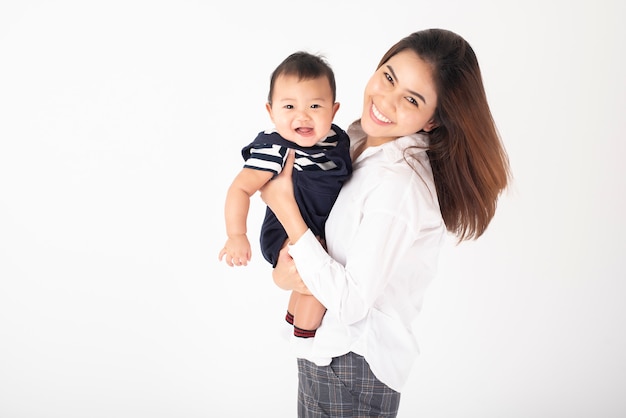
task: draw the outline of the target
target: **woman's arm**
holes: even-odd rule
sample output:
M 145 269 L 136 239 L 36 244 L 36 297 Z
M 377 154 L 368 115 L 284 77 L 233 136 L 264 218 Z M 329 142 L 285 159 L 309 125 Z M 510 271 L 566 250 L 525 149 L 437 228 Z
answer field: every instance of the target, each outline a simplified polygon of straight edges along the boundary
M 385 289 L 391 278 L 406 275 L 408 270 L 430 268 L 443 230 L 437 207 L 427 202 L 431 193 L 417 180 L 407 185 L 407 181 L 399 181 L 394 177 L 375 179 L 379 182 L 369 192 L 368 197 L 359 209 L 359 224 L 347 247 L 341 263 L 331 257 L 303 221 L 293 196 L 293 187 L 290 176 L 278 177 L 269 182 L 261 191 L 262 198 L 276 214 L 288 233 L 290 242 L 281 252 L 274 279 L 279 287 L 295 290 L 300 281 L 330 311 L 344 324 L 352 324 L 364 318 Z M 416 213 L 428 224 L 409 219 Z M 291 172 L 291 158 L 284 168 Z
M 292 257 L 288 254 L 287 243 L 297 241 L 308 228 L 302 217 L 293 192 L 292 174 L 295 155 L 294 150 L 289 150 L 285 164 L 281 173 L 260 189 L 262 199 L 275 214 L 287 232 L 289 239 L 280 251 L 277 263 L 272 273 L 273 279 L 276 285 L 285 290 L 292 290 L 304 294 L 311 294 L 299 275 Z
M 295 157 L 295 153 L 291 148 L 288 152 L 287 160 L 284 167 L 280 174 L 266 184 L 261 190 L 261 197 L 266 204 L 272 210 L 287 233 L 291 244 L 295 243 L 309 229 L 302 216 L 294 196 L 292 174 Z
M 311 294 L 299 275 L 292 257 L 289 255 L 287 244 L 296 242 L 308 229 L 296 202 L 293 190 L 292 172 L 295 159 L 295 152 L 289 149 L 286 162 L 280 174 L 266 184 L 260 191 L 262 199 L 272 210 L 287 232 L 289 239 L 280 251 L 277 263 L 272 273 L 275 284 L 282 289 L 295 291 L 304 294 Z
M 397 251 L 397 247 L 389 244 L 385 236 L 392 226 L 380 219 L 372 219 L 373 228 L 369 227 L 368 217 L 360 230 L 360 235 L 355 244 L 362 248 L 353 255 L 349 253 L 347 261 L 352 267 L 343 265 L 330 257 L 304 222 L 294 197 L 292 177 L 294 154 L 290 149 L 283 171 L 261 189 L 261 197 L 275 214 L 287 232 L 289 240 L 281 251 L 278 263 L 273 273 L 273 279 L 279 287 L 288 290 L 306 289 L 307 293 L 311 293 L 297 269 L 294 260 L 288 252 L 291 251 L 301 267 L 306 280 L 312 287 L 313 293 L 327 308 L 331 308 L 338 313 L 344 322 L 351 323 L 361 319 L 366 313 L 374 299 L 373 294 L 378 292 L 388 275 L 390 266 L 380 252 L 389 251 Z

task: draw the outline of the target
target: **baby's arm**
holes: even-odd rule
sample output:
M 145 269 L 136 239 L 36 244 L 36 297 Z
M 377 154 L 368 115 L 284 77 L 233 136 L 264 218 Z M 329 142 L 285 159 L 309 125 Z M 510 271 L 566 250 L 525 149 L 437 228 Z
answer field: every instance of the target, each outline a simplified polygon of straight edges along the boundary
M 228 238 L 223 248 L 219 254 L 219 261 L 223 258 L 229 266 L 238 265 L 246 266 L 251 257 L 251 248 L 246 234 L 247 230 L 246 224 L 251 196 L 272 178 L 272 172 L 247 168 L 243 168 L 233 181 L 227 192 L 225 207 L 225 215 L 226 231 Z

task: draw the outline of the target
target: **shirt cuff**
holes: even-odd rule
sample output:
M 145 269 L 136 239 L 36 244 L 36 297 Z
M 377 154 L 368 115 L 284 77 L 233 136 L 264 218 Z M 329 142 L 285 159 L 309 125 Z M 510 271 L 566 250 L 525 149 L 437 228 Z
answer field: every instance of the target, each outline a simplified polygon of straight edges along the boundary
M 314 292 L 315 283 L 313 283 L 314 279 L 320 271 L 324 265 L 328 263 L 330 257 L 313 233 L 309 228 L 298 240 L 295 244 L 288 244 L 288 251 L 290 255 L 294 260 L 297 270 L 305 284 L 311 292 Z

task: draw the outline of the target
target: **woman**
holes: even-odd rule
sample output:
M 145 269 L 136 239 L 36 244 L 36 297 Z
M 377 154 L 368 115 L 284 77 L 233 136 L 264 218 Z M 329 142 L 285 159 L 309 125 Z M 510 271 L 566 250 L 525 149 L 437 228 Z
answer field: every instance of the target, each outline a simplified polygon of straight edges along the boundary
M 481 237 L 494 215 L 498 198 L 509 179 L 508 160 L 490 112 L 477 59 L 470 45 L 455 33 L 438 28 L 414 33 L 401 40 L 386 53 L 365 88 L 362 117 L 349 128 L 354 173 L 341 191 L 326 224 L 327 253 L 303 221 L 293 197 L 289 160 L 283 175 L 272 181 L 262 190 L 262 198 L 277 216 L 289 235 L 289 244 L 282 250 L 273 278 L 281 288 L 312 294 L 328 309 L 315 338 L 305 341 L 295 341 L 299 372 L 298 411 L 300 417 L 396 416 L 402 389 L 417 353 L 417 345 L 410 326 L 420 310 L 424 292 L 435 273 L 440 246 L 446 229 L 462 241 Z

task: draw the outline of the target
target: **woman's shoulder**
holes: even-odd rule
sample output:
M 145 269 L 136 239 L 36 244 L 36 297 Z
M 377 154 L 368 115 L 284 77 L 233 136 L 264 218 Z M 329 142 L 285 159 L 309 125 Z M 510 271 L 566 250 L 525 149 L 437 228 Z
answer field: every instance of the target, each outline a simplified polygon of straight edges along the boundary
M 407 143 L 419 145 L 424 143 L 414 137 L 404 137 L 408 139 L 401 138 L 404 144 L 400 143 L 395 144 L 396 148 L 391 152 L 392 158 L 374 170 L 368 180 L 371 199 L 378 206 L 398 209 L 402 207 L 409 210 L 420 207 L 422 210 L 433 209 L 433 214 L 439 217 L 439 207 L 435 183 L 429 160 L 425 148 L 406 148 Z

